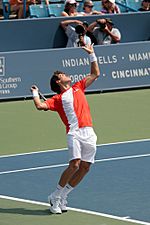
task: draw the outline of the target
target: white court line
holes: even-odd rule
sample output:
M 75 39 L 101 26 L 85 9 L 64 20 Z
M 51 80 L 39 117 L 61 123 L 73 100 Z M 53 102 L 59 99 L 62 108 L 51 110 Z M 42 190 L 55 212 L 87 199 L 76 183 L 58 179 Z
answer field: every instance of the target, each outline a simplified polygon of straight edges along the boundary
M 15 170 L 7 171 L 0 172 L 0 175 L 7 174 L 15 173 L 22 172 L 30 171 L 41 170 L 45 169 L 56 168 L 63 167 L 68 165 L 68 163 L 64 164 L 59 164 L 47 166 L 35 167 L 28 168 Z
M 9 174 L 21 172 L 31 171 L 40 170 L 46 169 L 57 168 L 61 167 L 68 166 L 68 163 L 64 163 L 66 164 L 59 164 L 46 166 L 36 167 L 27 168 L 15 170 L 7 171 L 0 172 L 0 175 Z M 134 155 L 128 156 L 116 157 L 103 159 L 95 160 L 95 163 L 102 162 L 114 161 L 121 160 L 134 159 L 138 158 L 149 157 L 150 155 L 150 154 L 143 154 L 141 155 Z
M 69 210 L 82 213 L 86 213 L 87 214 L 99 216 L 111 219 L 113 219 L 121 221 L 134 223 L 144 225 L 150 225 L 150 223 L 149 223 L 142 221 L 131 219 L 130 219 L 127 217 L 121 217 L 108 214 L 97 212 L 89 210 L 79 209 L 77 208 L 67 207 L 68 209 Z M 3 199 L 15 201 L 19 202 L 32 204 L 37 205 L 45 206 L 49 207 L 49 204 L 44 202 L 35 201 L 23 199 L 12 197 L 8 196 L 0 195 L 0 199 Z
M 50 152 L 48 153 L 59 151 L 65 151 L 68 149 L 66 148 L 60 148 L 56 149 L 48 150 L 38 151 L 26 153 L 13 154 L 7 155 L 1 155 L 0 158 L 13 157 L 19 156 L 30 155 L 35 154 L 46 153 Z M 128 141 L 116 142 L 111 143 L 99 144 L 96 146 L 100 147 L 114 145 L 123 144 L 134 143 L 134 142 L 136 143 L 141 142 L 145 142 L 150 141 L 150 139 L 139 139 L 137 140 L 132 140 Z

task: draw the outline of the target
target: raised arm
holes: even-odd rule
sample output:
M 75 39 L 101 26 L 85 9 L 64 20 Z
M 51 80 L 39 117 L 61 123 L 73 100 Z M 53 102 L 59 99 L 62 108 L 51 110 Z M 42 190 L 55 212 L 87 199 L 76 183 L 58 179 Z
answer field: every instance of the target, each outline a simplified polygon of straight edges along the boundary
M 41 101 L 39 95 L 38 91 L 38 87 L 34 85 L 31 87 L 31 91 L 33 95 L 33 99 L 35 106 L 38 110 L 46 110 L 44 111 L 48 110 L 48 108 L 47 104 Z
M 94 52 L 93 45 L 94 44 L 90 45 L 81 47 L 89 54 L 91 65 L 91 70 L 90 74 L 86 77 L 86 82 L 85 86 L 87 87 L 89 86 L 99 77 L 100 73 L 99 67 L 97 62 L 97 58 Z
M 65 31 L 67 27 L 67 26 L 74 23 L 75 24 L 83 24 L 83 22 L 78 20 L 63 20 L 65 21 L 61 21 L 60 24 Z

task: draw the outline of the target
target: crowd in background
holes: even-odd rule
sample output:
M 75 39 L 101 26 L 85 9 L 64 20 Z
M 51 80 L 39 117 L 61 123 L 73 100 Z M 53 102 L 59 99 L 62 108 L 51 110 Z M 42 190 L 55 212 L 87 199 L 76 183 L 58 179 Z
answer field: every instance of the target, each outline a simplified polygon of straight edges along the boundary
M 85 0 L 83 6 L 82 10 L 78 11 L 78 5 L 79 3 L 74 0 L 66 0 L 65 3 L 64 10 L 62 11 L 61 16 L 85 16 L 94 15 L 107 14 L 114 13 L 112 14 L 121 13 L 121 11 L 119 7 L 115 2 L 115 0 L 102 0 L 98 2 L 101 4 L 101 10 L 93 10 L 94 4 L 94 2 L 87 0 Z M 20 19 L 24 18 L 24 7 L 23 0 L 9 0 L 10 5 L 10 9 L 11 13 L 16 15 L 17 16 L 15 17 Z M 26 17 L 29 17 L 29 5 L 34 4 L 41 4 L 41 2 L 45 1 L 45 4 L 48 5 L 50 4 L 49 0 L 27 0 L 26 3 Z M 150 11 L 150 0 L 142 0 L 141 2 L 141 6 L 139 9 L 139 11 Z M 3 8 L 2 1 L 4 0 L 0 0 L 0 14 L 2 17 L 3 13 Z

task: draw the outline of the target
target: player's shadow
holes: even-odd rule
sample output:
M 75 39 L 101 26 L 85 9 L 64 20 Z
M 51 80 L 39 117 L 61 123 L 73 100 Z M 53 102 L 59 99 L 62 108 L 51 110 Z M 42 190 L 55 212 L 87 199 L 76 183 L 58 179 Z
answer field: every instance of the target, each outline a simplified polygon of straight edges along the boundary
M 10 214 L 15 214 L 26 215 L 30 215 L 43 216 L 54 215 L 50 213 L 49 209 L 44 209 L 42 210 L 38 209 L 34 209 L 18 208 L 0 208 L 0 213 L 7 214 L 7 213 Z

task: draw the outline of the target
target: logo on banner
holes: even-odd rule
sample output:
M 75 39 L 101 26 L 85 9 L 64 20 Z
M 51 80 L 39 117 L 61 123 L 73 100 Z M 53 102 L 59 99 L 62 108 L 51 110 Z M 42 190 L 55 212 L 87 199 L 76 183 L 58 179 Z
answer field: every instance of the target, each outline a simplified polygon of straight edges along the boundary
M 5 58 L 4 57 L 0 57 L 0 76 L 5 76 Z
M 21 77 L 19 76 L 17 76 L 6 74 L 6 62 L 7 58 L 5 57 L 0 57 L 0 100 L 2 96 L 3 97 L 7 97 L 5 96 L 10 95 L 8 96 L 12 95 L 13 96 L 15 92 L 16 92 L 19 85 L 20 82 L 21 84 Z

